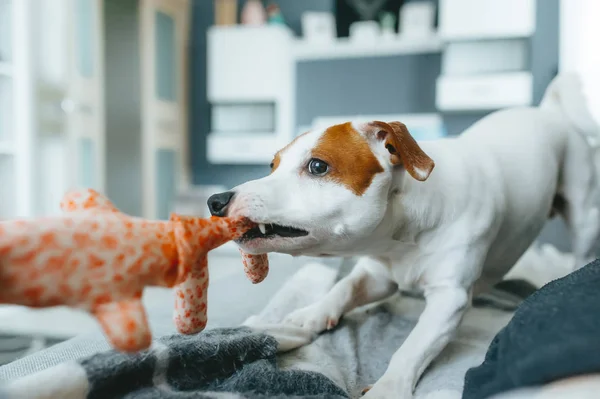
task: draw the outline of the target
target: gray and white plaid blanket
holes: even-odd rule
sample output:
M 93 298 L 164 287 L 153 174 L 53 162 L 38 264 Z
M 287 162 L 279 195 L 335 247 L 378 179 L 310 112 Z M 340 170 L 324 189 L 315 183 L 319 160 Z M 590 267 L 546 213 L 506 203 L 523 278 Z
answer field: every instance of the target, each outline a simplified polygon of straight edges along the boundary
M 74 399 L 119 398 L 137 399 L 148 398 L 352 398 L 360 396 L 360 390 L 383 374 L 391 356 L 404 340 L 414 325 L 422 308 L 421 300 L 399 296 L 346 316 L 335 330 L 322 334 L 316 339 L 302 329 L 285 327 L 277 323 L 291 311 L 314 302 L 323 296 L 339 277 L 337 271 L 314 263 L 300 269 L 280 290 L 261 313 L 250 318 L 243 327 L 209 330 L 193 336 L 172 335 L 157 339 L 149 351 L 133 355 L 109 351 L 58 365 L 0 386 L 0 399 L 34 399 L 51 398 Z M 455 340 L 442 354 L 420 382 L 415 398 L 460 399 L 464 374 L 468 368 L 480 363 L 493 335 L 510 318 L 510 313 L 487 310 L 484 316 L 468 315 Z

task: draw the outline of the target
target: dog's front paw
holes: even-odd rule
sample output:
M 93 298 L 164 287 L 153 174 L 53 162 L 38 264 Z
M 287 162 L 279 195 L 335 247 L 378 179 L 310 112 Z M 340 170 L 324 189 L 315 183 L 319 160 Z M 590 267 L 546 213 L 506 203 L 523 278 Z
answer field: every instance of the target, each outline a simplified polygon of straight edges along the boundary
M 412 399 L 413 397 L 412 389 L 404 389 L 397 383 L 393 381 L 380 380 L 380 381 L 363 389 L 361 393 L 361 399 L 385 399 L 389 398 L 400 399 Z
M 292 325 L 304 328 L 315 333 L 319 333 L 323 331 L 332 329 L 337 326 L 340 316 L 336 309 L 321 303 L 316 303 L 314 304 L 297 310 L 288 315 L 284 320 L 284 324 Z

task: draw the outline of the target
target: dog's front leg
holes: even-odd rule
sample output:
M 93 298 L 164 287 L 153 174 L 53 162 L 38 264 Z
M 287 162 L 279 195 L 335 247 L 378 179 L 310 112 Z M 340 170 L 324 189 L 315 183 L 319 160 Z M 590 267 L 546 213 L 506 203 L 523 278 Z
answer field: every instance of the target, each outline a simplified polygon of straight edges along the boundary
M 366 399 L 381 399 L 385 398 L 404 399 L 411 398 L 417 382 L 424 371 L 450 341 L 470 303 L 470 294 L 468 290 L 457 285 L 446 285 L 428 289 L 425 293 L 426 306 L 416 325 L 400 348 L 394 354 L 384 374 L 365 395 Z
M 341 316 L 357 307 L 384 299 L 397 292 L 397 285 L 392 279 L 386 265 L 373 258 L 364 257 L 360 259 L 350 274 L 336 283 L 328 293 L 318 302 L 293 312 L 284 320 L 284 324 L 302 327 L 314 333 L 318 333 L 336 326 Z

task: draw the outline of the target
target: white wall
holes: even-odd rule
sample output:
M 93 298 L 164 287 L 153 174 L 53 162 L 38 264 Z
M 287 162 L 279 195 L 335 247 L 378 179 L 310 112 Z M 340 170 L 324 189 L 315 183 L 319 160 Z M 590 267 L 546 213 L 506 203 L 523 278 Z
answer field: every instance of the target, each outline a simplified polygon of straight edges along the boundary
M 600 0 L 561 0 L 560 9 L 560 52 L 559 67 L 561 72 L 567 72 L 574 71 L 580 74 L 584 83 L 592 112 L 598 122 L 600 121 Z

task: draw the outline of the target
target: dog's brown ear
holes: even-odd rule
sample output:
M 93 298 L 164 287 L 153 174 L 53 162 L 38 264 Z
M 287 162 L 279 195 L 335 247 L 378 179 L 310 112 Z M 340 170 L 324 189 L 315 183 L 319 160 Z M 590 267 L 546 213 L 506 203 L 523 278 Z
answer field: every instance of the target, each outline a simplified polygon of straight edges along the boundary
M 375 121 L 368 124 L 375 129 L 375 134 L 378 140 L 383 141 L 386 149 L 390 154 L 390 162 L 394 165 L 403 165 L 407 172 L 415 179 L 421 181 L 426 181 L 435 165 L 434 161 L 422 150 L 403 123 L 399 122 L 393 122 L 387 123 L 379 121 Z

